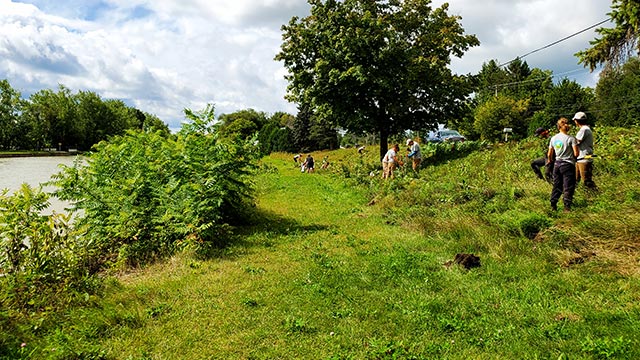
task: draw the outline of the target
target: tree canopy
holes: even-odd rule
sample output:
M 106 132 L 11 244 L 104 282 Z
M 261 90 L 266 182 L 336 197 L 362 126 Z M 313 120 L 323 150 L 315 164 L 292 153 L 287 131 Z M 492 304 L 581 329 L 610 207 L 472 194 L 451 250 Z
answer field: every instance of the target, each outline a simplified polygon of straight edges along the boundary
M 128 129 L 141 129 L 148 132 L 159 131 L 168 136 L 170 130 L 158 117 L 128 106 L 122 100 L 103 99 L 95 93 L 88 91 L 80 91 L 75 94 L 61 84 L 57 91 L 44 89 L 32 94 L 28 99 L 22 99 L 20 93 L 12 88 L 7 80 L 1 80 L 0 85 L 0 149 L 40 150 L 46 148 L 89 150 L 93 145 L 114 135 L 121 135 Z
M 293 102 L 309 104 L 327 119 L 331 119 L 335 124 L 354 133 L 379 132 L 381 142 L 381 155 L 386 152 L 388 136 L 408 129 L 419 130 L 435 128 L 438 123 L 456 115 L 471 90 L 471 85 L 465 76 L 454 75 L 448 67 L 452 56 L 460 57 L 472 46 L 480 45 L 475 35 L 466 35 L 458 17 L 447 14 L 448 3 L 433 10 L 430 0 L 401 1 L 397 0 L 324 0 L 309 0 L 311 14 L 304 18 L 293 17 L 283 28 L 283 42 L 275 60 L 283 61 L 290 74 L 286 77 L 289 82 L 287 98 Z
M 598 65 L 616 66 L 623 63 L 631 56 L 640 52 L 640 44 L 638 40 L 640 36 L 640 3 L 636 0 L 612 0 L 611 11 L 608 15 L 615 24 L 615 28 L 599 28 L 595 31 L 602 36 L 590 42 L 591 47 L 576 54 L 579 58 L 579 62 L 588 67 L 593 71 Z
M 628 60 L 622 67 L 611 69 L 601 72 L 595 93 L 596 98 L 595 105 L 598 110 L 598 123 L 603 125 L 616 126 L 625 126 L 640 125 L 640 59 L 633 57 Z

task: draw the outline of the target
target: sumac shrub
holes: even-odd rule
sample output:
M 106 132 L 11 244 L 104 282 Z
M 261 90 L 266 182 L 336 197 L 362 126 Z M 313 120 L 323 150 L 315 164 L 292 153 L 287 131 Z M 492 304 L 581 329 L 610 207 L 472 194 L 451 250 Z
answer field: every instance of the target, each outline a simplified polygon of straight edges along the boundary
M 64 301 L 64 297 L 47 295 L 61 290 L 82 291 L 90 291 L 84 285 L 86 272 L 80 265 L 84 252 L 84 245 L 71 229 L 69 215 L 63 214 L 42 215 L 42 211 L 47 208 L 49 195 L 24 183 L 19 190 L 10 195 L 6 190 L 0 194 L 0 304 L 12 308 L 38 307 L 45 300 L 49 304 L 55 301 Z
M 230 224 L 242 217 L 243 210 L 253 202 L 252 186 L 249 179 L 258 157 L 258 152 L 251 142 L 234 142 L 220 138 L 213 123 L 213 106 L 199 112 L 185 111 L 189 122 L 173 137 L 162 134 L 132 131 L 97 145 L 84 164 L 64 168 L 56 177 L 55 183 L 59 188 L 56 194 L 63 199 L 72 201 L 79 215 L 78 225 L 94 246 L 92 266 L 101 267 L 108 262 L 129 266 L 141 264 L 168 255 L 188 245 L 194 245 L 197 251 L 203 251 L 224 242 Z

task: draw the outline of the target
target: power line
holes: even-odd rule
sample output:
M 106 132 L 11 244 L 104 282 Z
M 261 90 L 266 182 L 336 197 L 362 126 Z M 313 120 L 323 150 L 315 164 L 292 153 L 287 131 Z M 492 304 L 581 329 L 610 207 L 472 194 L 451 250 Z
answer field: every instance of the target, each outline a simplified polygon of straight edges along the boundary
M 549 78 L 556 78 L 563 75 L 580 72 L 587 72 L 589 69 L 578 68 L 564 72 L 556 74 L 551 74 L 548 76 L 544 76 L 536 78 L 529 79 L 516 81 L 512 82 L 495 84 L 486 86 L 482 88 L 483 90 L 490 89 L 494 89 L 505 87 L 509 87 L 537 81 L 543 81 Z
M 512 60 L 505 63 L 499 65 L 499 67 L 501 67 L 509 64 L 515 61 L 523 58 L 534 53 L 550 47 L 566 40 L 593 28 L 611 20 L 612 19 L 608 18 L 598 23 L 572 34 L 554 42 L 537 49 L 529 52 Z

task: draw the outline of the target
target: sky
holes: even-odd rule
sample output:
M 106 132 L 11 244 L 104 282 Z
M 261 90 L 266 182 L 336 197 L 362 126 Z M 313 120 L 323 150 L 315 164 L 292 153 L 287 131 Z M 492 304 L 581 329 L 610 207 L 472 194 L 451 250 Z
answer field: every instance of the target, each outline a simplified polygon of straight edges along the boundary
M 297 106 L 284 100 L 287 84 L 283 64 L 274 60 L 282 41 L 281 27 L 294 16 L 307 17 L 310 7 L 304 0 L 0 0 L 0 79 L 6 79 L 25 98 L 42 89 L 56 90 L 62 84 L 73 92 L 93 91 L 105 99 L 120 99 L 129 105 L 157 116 L 176 131 L 184 119 L 184 109 L 201 110 L 209 103 L 214 105 L 217 115 L 248 109 L 273 113 L 279 111 L 297 114 Z M 470 49 L 461 59 L 453 58 L 451 68 L 458 74 L 477 73 L 487 61 L 495 60 L 502 64 L 588 28 L 608 18 L 611 2 L 604 0 L 449 0 L 449 14 L 458 16 L 467 34 L 476 34 L 482 45 Z M 530 66 L 552 71 L 556 80 L 567 78 L 595 88 L 598 74 L 582 67 L 573 54 L 587 48 L 596 35 L 593 28 L 524 58 Z M 432 0 L 433 7 L 441 6 L 445 1 Z M 612 27 L 608 22 L 600 26 Z

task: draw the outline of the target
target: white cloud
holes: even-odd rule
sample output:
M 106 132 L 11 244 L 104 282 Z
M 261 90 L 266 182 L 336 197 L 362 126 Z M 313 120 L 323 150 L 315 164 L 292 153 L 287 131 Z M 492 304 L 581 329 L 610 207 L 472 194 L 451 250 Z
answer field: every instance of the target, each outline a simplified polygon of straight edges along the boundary
M 62 2 L 47 0 L 0 0 L 0 79 L 7 78 L 13 86 L 24 94 L 63 84 L 73 91 L 84 90 L 94 91 L 105 98 L 120 98 L 145 111 L 156 114 L 176 129 L 183 120 L 183 108 L 202 109 L 206 103 L 215 103 L 218 114 L 249 108 L 270 112 L 281 111 L 296 112 L 295 105 L 284 101 L 286 85 L 282 64 L 273 60 L 280 47 L 281 39 L 280 27 L 292 17 L 308 15 L 309 4 L 303 0 L 70 0 Z M 484 63 L 492 59 L 505 62 L 605 19 L 610 3 L 600 0 L 585 0 L 578 4 L 571 0 L 450 0 L 450 13 L 460 15 L 465 30 L 478 36 L 483 45 L 472 49 L 461 59 L 454 59 L 451 66 L 458 73 L 476 73 Z M 525 58 L 531 67 L 550 69 L 557 73 L 566 72 L 590 85 L 595 84 L 593 76 L 579 66 L 573 54 L 587 47 L 594 34 L 592 30 L 555 46 Z M 433 7 L 439 6 L 444 0 L 436 0 Z
M 462 60 L 453 61 L 454 68 L 462 73 L 475 72 L 479 71 L 485 62 L 494 59 L 501 63 L 505 63 L 515 58 L 546 46 L 589 27 L 606 19 L 611 5 L 608 1 L 591 0 L 578 3 L 571 0 L 530 0 L 511 1 L 507 0 L 495 1 L 450 0 L 450 13 L 462 16 L 462 23 L 467 33 L 477 34 L 482 47 L 471 49 Z M 522 58 L 531 66 L 551 70 L 555 73 L 565 72 L 571 70 L 582 70 L 580 80 L 590 78 L 573 54 L 589 47 L 589 42 L 596 36 L 593 28 L 558 44 Z M 445 0 L 435 0 L 433 6 L 440 6 Z M 589 81 L 589 85 L 596 84 Z

